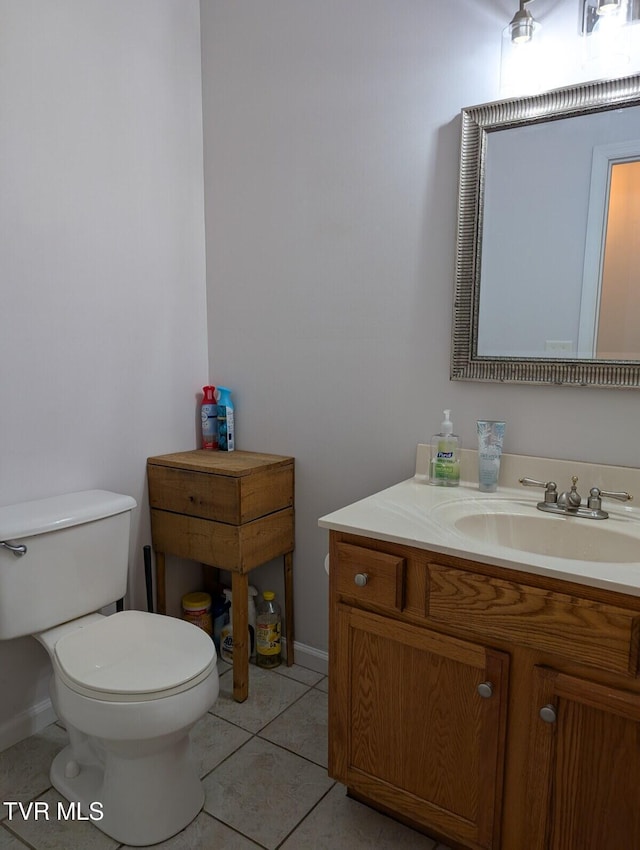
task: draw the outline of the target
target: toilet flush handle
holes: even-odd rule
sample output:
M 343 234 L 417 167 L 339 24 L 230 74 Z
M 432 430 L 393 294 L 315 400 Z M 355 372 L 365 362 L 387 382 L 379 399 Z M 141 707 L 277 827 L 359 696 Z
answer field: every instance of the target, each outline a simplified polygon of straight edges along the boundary
M 7 541 L 0 541 L 0 546 L 4 547 L 8 549 L 17 557 L 21 557 L 27 553 L 27 549 L 26 545 L 22 544 L 18 544 Z

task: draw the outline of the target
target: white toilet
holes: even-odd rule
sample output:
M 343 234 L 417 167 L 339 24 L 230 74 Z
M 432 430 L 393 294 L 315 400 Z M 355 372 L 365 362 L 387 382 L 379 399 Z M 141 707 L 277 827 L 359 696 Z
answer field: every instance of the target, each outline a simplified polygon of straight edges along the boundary
M 139 847 L 163 841 L 184 828 L 200 811 L 205 797 L 190 747 L 189 731 L 217 699 L 219 688 L 214 642 L 204 631 L 182 620 L 138 611 L 123 611 L 107 617 L 95 612 L 125 595 L 127 583 L 130 513 L 137 503 L 131 497 L 94 489 L 0 508 L 0 640 L 33 634 L 46 649 L 52 661 L 51 697 L 57 713 L 69 732 L 70 743 L 53 761 L 50 775 L 53 786 L 69 801 L 80 803 L 82 814 L 118 842 Z

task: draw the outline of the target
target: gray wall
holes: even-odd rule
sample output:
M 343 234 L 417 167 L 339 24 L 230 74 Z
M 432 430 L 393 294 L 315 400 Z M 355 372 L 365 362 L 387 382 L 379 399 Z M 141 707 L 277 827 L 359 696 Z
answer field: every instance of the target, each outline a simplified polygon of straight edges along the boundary
M 131 603 L 144 607 L 142 546 L 150 540 L 144 464 L 148 455 L 195 447 L 196 392 L 207 380 L 207 356 L 199 12 L 197 0 L 0 0 L 0 290 L 2 294 L 2 330 L 0 334 L 0 505 L 76 490 L 102 488 L 128 493 L 138 501 L 131 537 Z M 0 747 L 29 732 L 47 712 L 50 665 L 42 648 L 31 637 L 0 644 Z
M 456 0 L 438 4 L 417 0 L 329 0 L 321 3 L 290 0 L 220 2 L 201 0 L 202 26 L 207 276 L 211 379 L 235 388 L 238 446 L 295 455 L 297 462 L 297 546 L 295 562 L 297 638 L 303 645 L 327 649 L 327 578 L 322 568 L 328 533 L 317 528 L 318 516 L 412 475 L 416 442 L 429 439 L 448 407 L 466 446 L 473 446 L 476 418 L 503 418 L 508 422 L 505 451 L 637 466 L 640 393 L 594 389 L 570 389 L 451 383 L 448 378 L 454 263 L 460 108 L 499 98 L 501 33 L 518 4 Z M 530 10 L 543 21 L 549 53 L 542 63 L 552 86 L 576 82 L 584 75 L 575 0 L 539 0 Z

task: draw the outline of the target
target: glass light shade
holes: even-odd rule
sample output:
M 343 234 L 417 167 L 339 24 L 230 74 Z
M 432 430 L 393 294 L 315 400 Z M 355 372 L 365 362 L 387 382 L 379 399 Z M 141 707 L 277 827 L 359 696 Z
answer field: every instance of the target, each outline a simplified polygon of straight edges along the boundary
M 533 30 L 532 36 L 527 40 L 516 41 L 513 37 L 512 23 L 505 27 L 502 34 L 500 72 L 500 97 L 507 97 L 538 93 L 550 88 L 550 82 L 547 76 L 548 65 L 545 61 L 544 55 L 545 47 L 542 35 L 542 26 L 532 18 Z
M 627 25 L 626 4 L 618 3 L 613 11 L 605 14 L 599 14 L 591 32 L 584 37 L 584 49 L 583 64 L 593 78 L 624 76 L 629 73 L 629 64 L 631 56 L 631 33 L 632 27 Z

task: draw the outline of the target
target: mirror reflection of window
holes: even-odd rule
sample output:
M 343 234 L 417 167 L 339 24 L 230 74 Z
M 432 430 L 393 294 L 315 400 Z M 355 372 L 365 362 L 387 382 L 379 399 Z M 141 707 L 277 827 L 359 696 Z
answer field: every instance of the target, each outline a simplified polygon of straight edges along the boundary
M 602 274 L 602 283 L 598 324 L 596 358 L 640 360 L 640 161 L 616 163 L 612 165 Z

